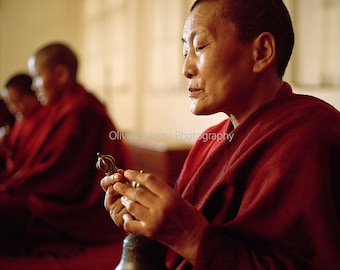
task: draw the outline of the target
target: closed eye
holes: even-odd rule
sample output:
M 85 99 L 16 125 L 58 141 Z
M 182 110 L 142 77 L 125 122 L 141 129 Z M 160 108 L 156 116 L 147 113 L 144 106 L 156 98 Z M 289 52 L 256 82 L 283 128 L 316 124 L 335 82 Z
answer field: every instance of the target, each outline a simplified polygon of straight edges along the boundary
M 202 46 L 195 48 L 195 51 L 198 52 L 202 50 L 202 48 L 203 50 L 205 46 Z
M 200 46 L 196 48 L 196 51 L 199 51 L 205 48 L 205 44 L 204 46 Z

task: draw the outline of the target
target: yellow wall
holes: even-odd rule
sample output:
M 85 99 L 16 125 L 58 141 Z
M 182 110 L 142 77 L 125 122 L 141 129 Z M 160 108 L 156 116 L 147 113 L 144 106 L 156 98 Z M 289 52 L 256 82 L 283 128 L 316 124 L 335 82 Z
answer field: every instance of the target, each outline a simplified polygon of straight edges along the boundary
M 189 102 L 184 80 L 181 74 L 182 55 L 181 46 L 182 25 L 193 0 L 0 0 L 0 81 L 2 85 L 10 75 L 17 71 L 26 69 L 27 58 L 37 48 L 47 42 L 58 40 L 67 41 L 79 54 L 81 67 L 79 79 L 106 104 L 118 128 L 134 133 L 140 132 L 150 137 L 164 136 L 170 139 L 190 139 L 209 126 L 218 122 L 226 116 L 221 114 L 210 116 L 194 116 L 189 111 Z M 331 88 L 327 87 L 296 87 L 297 92 L 311 94 L 322 98 L 340 109 L 340 87 Z M 285 78 L 289 81 L 297 74 L 296 63 L 293 58 Z M 296 0 L 286 0 L 287 5 L 295 19 Z M 317 48 L 312 54 L 320 54 Z M 297 22 L 306 25 L 310 22 Z M 308 57 L 301 62 L 309 61 Z
M 31 53 L 40 46 L 46 42 L 54 40 L 63 40 L 69 42 L 71 45 L 78 46 L 79 42 L 79 25 L 76 12 L 81 1 L 56 0 L 0 0 L 0 78 L 2 85 L 10 75 L 18 70 L 26 70 L 26 62 Z

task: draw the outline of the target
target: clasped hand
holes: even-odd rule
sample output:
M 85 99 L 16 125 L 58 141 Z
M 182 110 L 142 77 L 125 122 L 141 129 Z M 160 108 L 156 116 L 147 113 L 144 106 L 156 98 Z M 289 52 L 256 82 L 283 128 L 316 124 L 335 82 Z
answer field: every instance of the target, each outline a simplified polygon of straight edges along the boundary
M 104 177 L 101 182 L 102 187 L 106 193 L 104 203 L 105 209 L 109 212 L 112 219 L 118 226 L 122 226 L 127 232 L 146 236 L 155 240 L 169 247 L 189 261 L 193 263 L 204 231 L 208 224 L 208 222 L 202 214 L 195 208 L 180 197 L 180 195 L 164 182 L 158 179 L 153 175 L 132 170 L 120 171 L 110 176 Z M 136 189 L 131 186 L 131 181 L 135 181 L 147 187 L 147 189 L 140 188 Z

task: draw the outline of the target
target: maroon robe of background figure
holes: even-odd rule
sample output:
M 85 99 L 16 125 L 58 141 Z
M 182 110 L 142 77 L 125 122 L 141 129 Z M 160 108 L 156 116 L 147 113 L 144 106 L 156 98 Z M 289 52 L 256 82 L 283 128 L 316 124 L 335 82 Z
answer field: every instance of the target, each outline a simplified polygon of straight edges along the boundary
M 40 106 L 30 115 L 20 120 L 16 120 L 13 126 L 10 130 L 10 133 L 7 144 L 9 151 L 8 155 L 9 155 L 6 159 L 6 170 L 1 174 L 0 178 L 5 179 L 10 177 L 18 171 L 32 151 L 32 143 L 35 143 L 37 137 L 41 132 L 41 128 L 44 123 L 46 118 L 47 108 Z
M 289 85 L 285 84 L 279 97 L 254 113 L 242 124 L 233 131 L 229 129 L 230 124 L 229 119 L 209 129 L 195 145 L 189 155 L 178 183 L 177 189 L 183 197 L 199 209 L 211 223 L 203 238 L 193 269 L 314 269 L 340 269 L 340 113 L 320 100 L 306 96 L 291 94 Z M 205 142 L 206 134 L 222 134 L 228 134 L 225 140 L 212 140 Z M 182 262 L 180 269 L 192 269 L 186 262 Z
M 98 152 L 111 154 L 115 157 L 118 167 L 123 168 L 129 166 L 125 148 L 120 140 L 110 140 L 109 133 L 116 130 L 103 105 L 91 94 L 78 85 L 74 91 L 66 94 L 55 104 L 48 105 L 45 119 L 30 146 L 30 151 L 21 167 L 11 177 L 2 182 L 2 189 L 0 193 L 0 220 L 2 229 L 7 224 L 6 230 L 1 231 L 2 236 L 11 235 L 11 231 L 22 227 L 23 232 L 13 231 L 12 233 L 18 235 L 22 233 L 31 241 L 38 239 L 43 239 L 50 243 L 57 241 L 72 241 L 84 243 L 98 243 L 116 240 L 120 242 L 123 236 L 122 232 L 115 226 L 103 206 L 103 192 L 99 183 L 104 173 L 97 170 L 95 166 Z

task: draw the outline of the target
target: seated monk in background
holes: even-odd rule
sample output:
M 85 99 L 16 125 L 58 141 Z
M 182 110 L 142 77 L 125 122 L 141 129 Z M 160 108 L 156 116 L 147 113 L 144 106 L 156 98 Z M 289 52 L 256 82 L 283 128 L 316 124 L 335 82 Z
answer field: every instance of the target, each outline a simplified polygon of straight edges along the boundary
M 5 171 L 2 171 L 1 176 L 2 179 L 8 178 L 13 176 L 13 174 L 17 172 L 31 151 L 32 144 L 34 144 L 36 136 L 41 132 L 40 127 L 45 119 L 45 111 L 37 99 L 35 93 L 31 90 L 32 80 L 28 74 L 16 74 L 10 78 L 2 90 L 1 95 L 6 105 L 16 120 L 11 130 L 1 144 L 3 156 L 6 161 L 6 166 Z
M 9 111 L 5 102 L 1 96 L 0 94 L 0 127 L 8 126 L 10 128 L 13 126 L 15 119 L 11 112 Z
M 9 132 L 13 125 L 15 121 L 15 119 L 11 112 L 8 109 L 6 104 L 0 94 L 0 175 L 6 167 L 6 160 L 5 155 L 6 150 L 2 149 L 3 146 L 1 146 L 2 144 L 7 143 L 7 139 Z
M 44 109 L 45 120 L 40 125 L 33 142 L 30 142 L 30 150 L 21 166 L 6 179 L 2 179 L 0 195 L 0 215 L 1 249 L 8 251 L 11 245 L 13 251 L 25 245 L 32 252 L 38 249 L 43 252 L 44 244 L 48 244 L 49 252 L 66 254 L 67 250 L 66 245 L 79 245 L 120 242 L 124 234 L 119 228 L 112 230 L 112 222 L 102 207 L 103 199 L 103 194 L 99 184 L 102 173 L 96 169 L 97 152 L 114 154 L 118 165 L 124 167 L 129 166 L 129 157 L 121 140 L 110 140 L 109 133 L 116 130 L 114 125 L 105 108 L 95 97 L 84 89 L 77 81 L 77 73 L 78 63 L 77 58 L 73 51 L 64 44 L 53 43 L 40 48 L 29 58 L 28 63 L 29 72 L 33 80 L 32 87 Z M 65 247 L 58 249 L 58 243 Z

